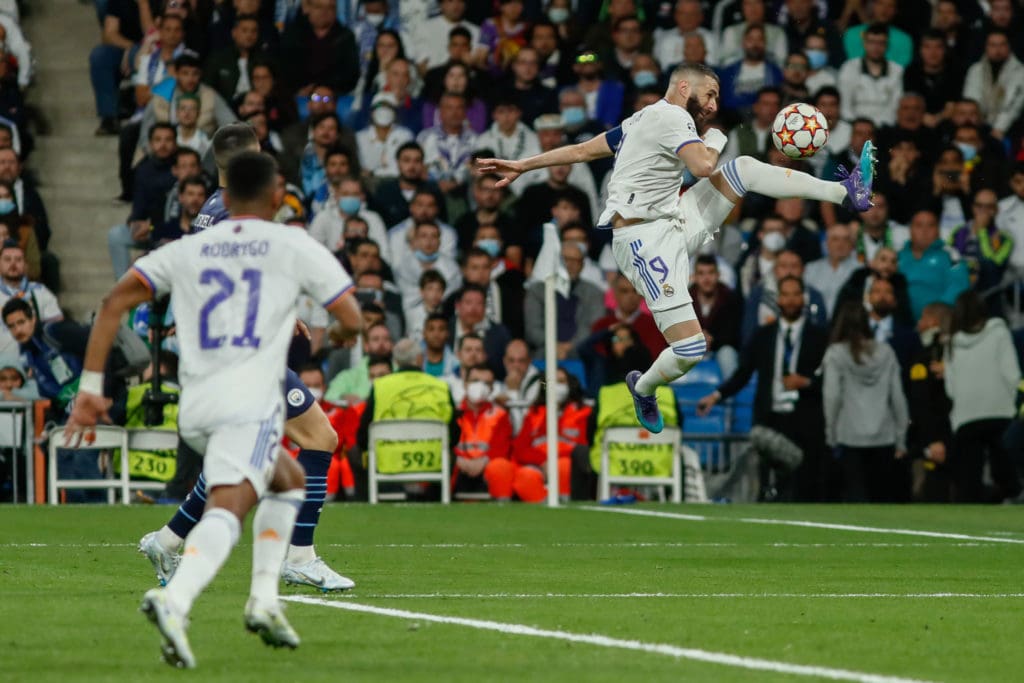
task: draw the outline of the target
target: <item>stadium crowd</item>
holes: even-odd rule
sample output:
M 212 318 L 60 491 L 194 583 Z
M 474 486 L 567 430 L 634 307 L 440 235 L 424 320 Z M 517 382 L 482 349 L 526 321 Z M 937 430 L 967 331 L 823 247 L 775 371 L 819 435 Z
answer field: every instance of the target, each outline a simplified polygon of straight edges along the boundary
M 692 266 L 689 289 L 709 345 L 707 395 L 664 403 L 676 422 L 703 419 L 754 381 L 751 441 L 760 456 L 761 500 L 992 501 L 1017 498 L 1024 439 L 1016 401 L 1024 336 L 1015 331 L 1024 253 L 1024 5 L 1013 0 L 677 0 L 95 0 L 103 38 L 88 60 L 101 135 L 118 135 L 122 194 L 131 211 L 107 236 L 115 277 L 128 270 L 133 254 L 185 236 L 217 181 L 209 141 L 218 126 L 241 119 L 253 125 L 263 150 L 278 159 L 285 198 L 277 219 L 308 232 L 334 252 L 354 277 L 366 327 L 360 344 L 337 344 L 324 312 L 311 300 L 296 303 L 312 338 L 297 337 L 289 361 L 323 402 L 340 436 L 331 490 L 340 498 L 364 497 L 368 422 L 414 416 L 396 407 L 413 388 L 437 393 L 436 417 L 451 423 L 456 490 L 489 491 L 494 498 L 543 499 L 543 422 L 543 283 L 532 277 L 545 222 L 556 223 L 571 287 L 557 298 L 560 489 L 565 496 L 594 498 L 601 430 L 633 421 L 623 375 L 646 366 L 666 346 L 645 304 L 610 256 L 611 231 L 595 226 L 610 175 L 611 159 L 532 172 L 501 189 L 498 176 L 474 174 L 477 157 L 519 158 L 592 138 L 664 95 L 669 71 L 681 61 L 706 62 L 720 74 L 722 106 L 712 125 L 729 134 L 722 161 L 744 154 L 831 180 L 840 165 L 853 166 L 868 139 L 879 148 L 874 208 L 856 215 L 837 206 L 748 194 Z M 52 292 L 57 281 L 44 208 L 20 166 L 32 148 L 17 92 L 32 76 L 15 20 L 0 13 L 7 54 L 0 66 L 0 209 L 7 240 L 0 254 L 1 293 L 33 305 L 4 307 L 6 351 L 21 351 L 28 366 L 9 363 L 58 405 L 81 364 L 76 347 L 42 334 L 62 321 Z M 769 129 L 780 108 L 797 100 L 815 104 L 831 129 L 826 149 L 804 162 L 775 151 Z M 58 378 L 40 356 L 51 341 L 70 368 Z M 23 342 L 16 328 L 20 315 L 43 324 Z M 146 335 L 145 310 L 133 320 Z

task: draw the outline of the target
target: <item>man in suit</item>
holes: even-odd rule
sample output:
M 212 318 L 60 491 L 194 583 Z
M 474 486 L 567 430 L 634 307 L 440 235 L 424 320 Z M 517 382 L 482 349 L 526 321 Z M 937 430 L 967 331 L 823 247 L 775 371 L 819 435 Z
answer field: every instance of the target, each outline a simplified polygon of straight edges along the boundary
M 504 379 L 505 371 L 502 361 L 507 344 L 512 338 L 508 328 L 486 316 L 486 307 L 487 291 L 484 287 L 474 284 L 466 284 L 455 301 L 455 314 L 452 319 L 449 328 L 453 346 L 458 348 L 460 339 L 466 334 L 475 333 L 482 338 L 488 366 L 494 370 L 496 378 Z
M 868 290 L 867 301 L 869 309 L 869 322 L 876 341 L 889 344 L 893 348 L 903 373 L 907 372 L 911 359 L 920 348 L 919 338 L 913 326 L 896 316 L 898 305 L 894 283 L 887 279 L 876 277 L 872 281 Z
M 794 277 L 803 281 L 804 271 L 804 263 L 798 253 L 787 249 L 777 254 L 772 270 L 774 283 L 764 282 L 752 288 L 744 304 L 743 319 L 741 327 L 741 340 L 744 344 L 750 341 L 758 327 L 772 322 L 779 317 L 778 284 L 783 278 Z M 814 325 L 827 326 L 828 316 L 825 301 L 821 293 L 814 288 L 804 285 L 805 315 Z
M 758 328 L 745 348 L 738 369 L 714 392 L 700 400 L 697 413 L 705 414 L 717 403 L 738 393 L 757 371 L 759 378 L 754 400 L 754 423 L 780 433 L 799 447 L 803 454 L 802 461 L 794 472 L 775 471 L 774 488 L 778 493 L 764 493 L 765 499 L 811 501 L 826 500 L 829 462 L 824 453 L 824 426 L 819 368 L 827 345 L 827 330 L 811 322 L 805 314 L 804 285 L 800 278 L 789 276 L 779 279 L 778 290 L 779 319 Z M 770 491 L 773 487 L 767 470 L 762 468 L 762 491 Z

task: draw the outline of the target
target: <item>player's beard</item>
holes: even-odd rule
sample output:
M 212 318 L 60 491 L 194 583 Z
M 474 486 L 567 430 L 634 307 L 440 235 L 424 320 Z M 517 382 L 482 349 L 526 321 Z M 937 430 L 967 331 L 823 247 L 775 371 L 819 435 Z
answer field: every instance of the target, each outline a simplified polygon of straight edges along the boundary
M 697 126 L 698 130 L 702 129 L 705 123 L 706 117 L 703 108 L 695 95 L 690 95 L 686 104 L 686 110 L 693 118 Z

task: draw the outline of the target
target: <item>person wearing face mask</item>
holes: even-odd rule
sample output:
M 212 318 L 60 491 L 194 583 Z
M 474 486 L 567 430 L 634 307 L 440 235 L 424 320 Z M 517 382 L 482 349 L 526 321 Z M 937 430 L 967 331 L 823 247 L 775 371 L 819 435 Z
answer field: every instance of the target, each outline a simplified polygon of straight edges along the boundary
M 21 215 L 18 209 L 13 188 L 9 183 L 0 182 L 0 224 L 7 227 L 7 234 L 2 241 L 12 239 L 20 245 L 25 254 L 26 274 L 30 280 L 39 280 L 41 276 L 41 254 L 36 236 L 33 228 L 34 222 L 31 216 Z
M 394 177 L 398 175 L 396 156 L 398 149 L 404 144 L 413 140 L 413 134 L 408 128 L 396 123 L 396 101 L 391 93 L 381 92 L 374 96 L 371 105 L 370 124 L 356 133 L 356 141 L 364 172 L 377 178 Z
M 985 56 L 969 68 L 965 79 L 963 96 L 979 103 L 986 122 L 992 127 L 992 135 L 1001 140 L 1024 109 L 1024 64 L 1011 53 L 1009 34 L 1004 29 L 994 28 L 989 31 L 985 44 Z
M 916 326 L 920 344 L 911 358 L 907 382 L 907 394 L 910 416 L 910 424 L 907 434 L 908 455 L 911 459 L 912 487 L 912 499 L 916 502 L 950 502 L 949 473 L 946 465 L 947 455 L 952 453 L 952 429 L 949 417 L 953 405 L 945 392 L 943 357 L 948 342 L 953 307 L 937 301 L 924 307 Z
M 739 281 L 741 290 L 744 296 L 750 298 L 756 286 L 763 283 L 771 283 L 774 262 L 777 255 L 786 247 L 785 223 L 781 217 L 776 214 L 770 214 L 763 217 L 759 227 L 755 234 L 757 241 L 756 255 L 752 250 L 739 268 Z
M 963 155 L 963 171 L 968 177 L 970 192 L 974 194 L 984 188 L 992 188 L 1000 195 L 1008 192 L 1007 177 L 1007 160 L 1002 148 L 998 146 L 994 148 L 987 145 L 979 125 L 957 125 L 951 142 Z
M 634 14 L 617 19 L 612 25 L 612 46 L 610 50 L 601 54 L 601 61 L 605 66 L 606 77 L 627 85 L 631 79 L 631 71 L 634 61 L 641 53 L 641 47 L 645 34 L 643 27 L 639 19 Z
M 499 230 L 499 234 L 515 239 L 516 231 L 510 215 L 504 210 L 503 205 L 507 203 L 508 191 L 496 185 L 501 178 L 493 174 L 483 174 L 473 178 L 471 192 L 472 205 L 476 207 L 463 214 L 453 225 L 457 233 L 458 245 L 463 251 L 472 244 L 476 233 L 480 226 L 494 226 Z M 493 255 L 498 258 L 498 252 Z
M 501 493 L 509 493 L 524 502 L 536 503 L 543 502 L 547 497 L 546 474 L 547 452 L 546 419 L 546 391 L 552 388 L 542 386 L 536 398 L 526 413 L 522 427 L 512 443 L 511 459 L 491 466 L 488 478 L 490 485 Z M 583 391 L 578 379 L 561 368 L 557 370 L 557 382 L 554 388 L 559 413 L 557 447 L 559 497 L 566 501 L 570 498 L 572 461 L 589 457 L 588 427 L 592 411 L 591 407 L 583 403 Z M 573 496 L 584 496 L 590 492 L 573 491 Z
M 419 292 L 419 278 L 426 270 L 435 270 L 443 276 L 451 288 L 456 289 L 461 285 L 462 277 L 457 263 L 451 258 L 440 251 L 441 234 L 439 225 L 432 221 L 419 221 L 414 227 L 410 244 L 413 257 L 412 262 L 403 262 L 396 272 L 397 284 L 401 292 L 404 308 L 410 308 L 418 304 Z
M 399 26 L 399 17 L 390 13 L 388 0 L 361 0 L 357 19 L 348 25 L 354 35 L 356 45 L 360 60 L 360 70 L 365 71 L 371 59 L 378 34 L 382 30 L 397 30 Z
M 390 246 L 384 221 L 378 213 L 366 207 L 366 194 L 363 184 L 357 177 L 345 176 L 331 190 L 332 194 L 329 203 L 325 202 L 324 209 L 317 213 L 309 227 L 309 232 L 312 237 L 335 253 L 344 248 L 346 225 L 349 220 L 357 217 L 365 223 L 367 228 L 364 236 L 374 240 L 381 248 L 380 258 L 390 266 L 391 260 Z
M 623 96 L 625 91 L 623 83 L 611 77 L 606 77 L 604 63 L 597 53 L 590 51 L 579 53 L 572 68 L 578 80 L 576 87 L 584 99 L 587 120 L 594 120 L 604 128 L 615 126 L 621 120 Z M 565 120 L 567 128 L 572 124 L 569 120 Z
M 817 93 L 822 87 L 835 87 L 837 83 L 837 73 L 830 65 L 830 56 L 824 33 L 816 32 L 807 36 L 802 46 L 802 51 L 807 58 L 809 71 L 805 84 L 810 92 Z
M 493 370 L 485 365 L 476 365 L 468 369 L 465 397 L 457 407 L 457 420 L 461 440 L 451 448 L 455 461 L 452 474 L 452 493 L 487 492 L 496 500 L 510 500 L 512 490 L 504 491 L 494 485 L 506 481 L 503 477 L 489 477 L 487 473 L 503 467 L 498 461 L 509 463 L 512 434 L 512 428 L 508 412 L 502 407 L 492 402 L 491 397 L 495 381 Z

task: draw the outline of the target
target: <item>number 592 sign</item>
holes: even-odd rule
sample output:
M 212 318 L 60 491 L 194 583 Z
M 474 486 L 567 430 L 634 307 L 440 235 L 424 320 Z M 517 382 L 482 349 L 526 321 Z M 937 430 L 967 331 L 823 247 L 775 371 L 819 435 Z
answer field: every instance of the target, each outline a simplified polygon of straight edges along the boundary
M 424 472 L 437 472 L 441 470 L 441 456 L 442 445 L 440 439 L 428 440 L 415 439 L 411 440 L 399 440 L 377 441 L 376 448 L 377 471 L 382 474 L 394 474 Z

